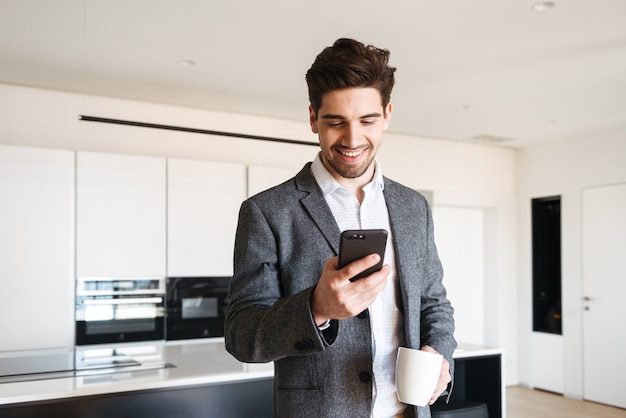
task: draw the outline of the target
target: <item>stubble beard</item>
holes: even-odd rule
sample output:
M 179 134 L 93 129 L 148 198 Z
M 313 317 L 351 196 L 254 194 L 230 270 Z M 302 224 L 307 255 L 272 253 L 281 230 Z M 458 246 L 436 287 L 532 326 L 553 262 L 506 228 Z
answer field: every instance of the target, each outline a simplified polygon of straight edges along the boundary
M 323 158 L 328 165 L 332 168 L 332 170 L 342 177 L 350 179 L 361 177 L 368 170 L 372 163 L 374 158 L 373 156 L 363 162 L 357 166 L 345 166 L 344 164 L 336 162 L 336 161 L 330 158 L 322 151 Z

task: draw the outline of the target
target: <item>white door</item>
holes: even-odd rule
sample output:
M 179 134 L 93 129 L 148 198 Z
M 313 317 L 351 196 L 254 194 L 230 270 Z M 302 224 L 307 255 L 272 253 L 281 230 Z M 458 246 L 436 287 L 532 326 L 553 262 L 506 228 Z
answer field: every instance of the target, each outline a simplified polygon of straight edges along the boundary
M 626 351 L 626 340 L 624 306 L 626 294 L 626 184 L 583 189 L 582 197 L 583 297 L 584 321 L 583 325 L 584 371 L 584 399 L 626 408 L 625 384 L 626 380 L 626 365 L 621 358 Z

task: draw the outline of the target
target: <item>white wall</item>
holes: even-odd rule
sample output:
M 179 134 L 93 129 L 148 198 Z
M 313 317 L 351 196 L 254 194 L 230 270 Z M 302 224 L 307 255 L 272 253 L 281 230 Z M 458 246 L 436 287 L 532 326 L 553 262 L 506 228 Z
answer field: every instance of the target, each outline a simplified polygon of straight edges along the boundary
M 0 84 L 0 143 L 82 150 L 200 159 L 258 166 L 282 167 L 296 171 L 307 161 L 311 161 L 318 149 L 313 146 L 287 144 L 79 121 L 78 114 L 196 128 L 316 142 L 316 138 L 309 130 L 307 109 L 302 109 L 302 121 L 282 120 L 85 95 Z M 387 176 L 415 189 L 433 190 L 435 206 L 480 208 L 485 210 L 485 302 L 485 340 L 487 344 L 504 347 L 506 355 L 507 383 L 517 383 L 517 323 L 515 261 L 516 248 L 515 195 L 515 151 L 511 149 L 394 134 L 388 132 L 379 159 Z
M 440 259 L 445 268 L 444 272 L 448 297 L 454 307 L 455 313 L 455 335 L 458 341 L 471 344 L 486 345 L 485 330 L 486 326 L 485 271 L 486 259 L 484 255 L 485 249 L 485 210 L 478 208 L 471 208 L 439 206 L 433 206 L 433 217 L 436 228 L 436 243 Z
M 605 140 L 599 135 L 589 139 L 580 139 L 529 148 L 518 153 L 517 162 L 518 208 L 518 228 L 520 232 L 518 242 L 519 315 L 520 347 L 526 347 L 519 354 L 519 379 L 521 383 L 552 390 L 561 391 L 568 396 L 578 398 L 583 396 L 582 307 L 581 240 L 581 190 L 586 187 L 626 182 L 626 132 L 621 140 Z M 563 326 L 563 336 L 550 336 L 532 332 L 531 309 L 531 290 L 532 286 L 531 265 L 530 200 L 535 197 L 561 195 Z M 547 374 L 553 374 L 554 378 L 546 379 Z M 607 355 L 613 355 L 608 347 Z

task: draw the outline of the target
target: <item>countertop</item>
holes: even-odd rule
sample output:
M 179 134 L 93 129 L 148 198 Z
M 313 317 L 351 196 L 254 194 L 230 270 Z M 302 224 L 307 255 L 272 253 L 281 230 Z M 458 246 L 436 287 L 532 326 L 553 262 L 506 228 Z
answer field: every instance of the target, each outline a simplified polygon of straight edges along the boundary
M 88 352 L 114 350 L 119 354 L 127 355 L 140 362 L 141 368 L 123 367 L 112 373 L 85 375 L 7 383 L 0 383 L 0 405 L 56 399 L 143 390 L 226 383 L 273 378 L 273 363 L 257 364 L 242 363 L 233 358 L 225 349 L 223 339 L 207 339 L 176 342 L 159 342 L 99 347 L 81 347 L 76 355 L 81 356 Z M 169 363 L 174 367 L 163 367 Z
M 225 349 L 223 338 L 215 339 L 188 340 L 177 342 L 159 342 L 80 347 L 73 355 L 83 358 L 92 355 L 105 355 L 112 353 L 130 357 L 141 363 L 141 368 L 126 367 L 113 368 L 114 372 L 101 374 L 87 374 L 67 377 L 4 383 L 0 383 L 0 405 L 97 395 L 132 391 L 203 385 L 220 384 L 263 379 L 271 379 L 273 375 L 273 363 L 255 364 L 242 363 L 233 358 Z M 459 348 L 455 351 L 454 358 L 465 358 L 503 354 L 503 349 L 464 344 L 459 344 Z
M 501 355 L 505 354 L 503 348 L 494 347 L 490 347 L 472 344 L 463 343 L 459 343 L 458 346 L 453 355 L 453 359 L 458 359 L 478 357 L 484 356 Z

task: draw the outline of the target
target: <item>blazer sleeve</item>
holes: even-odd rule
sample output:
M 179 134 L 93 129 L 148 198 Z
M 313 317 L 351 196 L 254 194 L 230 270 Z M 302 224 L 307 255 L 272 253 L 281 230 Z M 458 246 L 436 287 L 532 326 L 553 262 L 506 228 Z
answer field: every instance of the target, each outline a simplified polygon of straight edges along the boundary
M 271 226 L 267 217 L 255 201 L 249 199 L 241 205 L 235 242 L 234 261 L 234 273 L 229 290 L 229 303 L 226 314 L 225 335 L 225 347 L 237 359 L 244 362 L 265 362 L 274 361 L 287 356 L 303 355 L 323 351 L 328 343 L 315 324 L 310 306 L 310 298 L 317 280 L 287 294 L 281 279 L 293 280 L 280 275 L 289 274 L 281 266 L 279 242 L 288 238 Z M 330 334 L 337 331 L 337 324 L 331 324 Z M 316 258 L 313 262 L 320 264 L 320 260 Z M 305 272 L 307 266 L 302 266 Z

